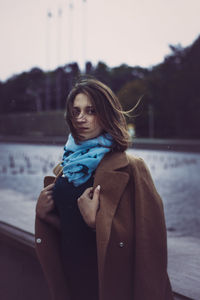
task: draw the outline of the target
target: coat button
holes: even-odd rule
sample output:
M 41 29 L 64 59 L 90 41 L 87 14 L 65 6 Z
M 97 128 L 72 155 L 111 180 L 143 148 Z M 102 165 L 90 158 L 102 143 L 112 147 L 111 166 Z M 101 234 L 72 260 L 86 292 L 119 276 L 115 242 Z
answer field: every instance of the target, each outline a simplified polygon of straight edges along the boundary
M 124 247 L 124 242 L 120 242 L 119 245 L 119 247 L 122 247 L 120 248 Z
M 42 239 L 41 238 L 37 238 L 36 241 L 36 243 L 40 244 L 42 241 Z

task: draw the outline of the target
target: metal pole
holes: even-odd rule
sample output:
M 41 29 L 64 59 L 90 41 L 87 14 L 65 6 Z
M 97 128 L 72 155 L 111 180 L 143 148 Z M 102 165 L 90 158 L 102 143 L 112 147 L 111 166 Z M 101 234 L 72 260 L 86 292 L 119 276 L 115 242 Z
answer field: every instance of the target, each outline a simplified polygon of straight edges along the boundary
M 47 17 L 46 28 L 46 70 L 47 68 L 46 72 L 45 89 L 45 110 L 50 110 L 50 81 L 49 74 L 48 74 L 50 62 L 49 51 L 50 45 L 49 47 L 50 35 L 50 31 L 49 24 L 52 17 L 52 14 L 50 10 L 48 10 L 46 17 Z
M 60 66 L 60 59 L 61 41 L 61 24 L 62 10 L 59 6 L 58 10 L 57 21 L 57 64 L 59 68 Z M 58 68 L 56 75 L 56 109 L 60 109 L 61 107 L 61 72 Z
M 71 63 L 73 60 L 73 13 L 74 7 L 73 0 L 69 0 L 69 23 L 68 27 L 69 37 L 68 47 L 69 51 L 69 62 Z
M 60 61 L 61 45 L 61 29 L 62 25 L 61 27 L 62 23 L 61 25 L 62 21 L 62 10 L 59 6 L 58 10 L 57 21 L 57 65 L 60 66 Z
M 83 11 L 82 16 L 82 24 L 83 22 L 82 27 L 82 51 L 83 67 L 83 72 L 87 73 L 86 72 L 86 53 L 87 39 L 86 41 L 87 37 L 87 25 L 86 27 L 87 23 L 86 25 L 87 17 L 87 9 L 86 11 L 87 7 L 86 0 L 83 0 L 83 4 L 82 7 L 83 5 L 82 13 Z

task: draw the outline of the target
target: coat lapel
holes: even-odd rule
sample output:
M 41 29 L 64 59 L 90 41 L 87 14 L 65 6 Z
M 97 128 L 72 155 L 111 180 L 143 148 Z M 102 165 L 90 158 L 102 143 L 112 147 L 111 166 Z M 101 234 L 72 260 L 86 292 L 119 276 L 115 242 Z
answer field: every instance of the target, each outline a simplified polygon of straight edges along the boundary
M 129 178 L 129 174 L 121 169 L 128 165 L 128 161 L 125 153 L 117 152 L 119 153 L 110 153 L 105 156 L 102 160 L 96 171 L 95 175 L 94 186 L 95 188 L 98 184 L 101 186 L 100 197 L 100 208 L 97 214 L 96 224 L 97 244 L 98 258 L 99 274 L 100 282 L 103 275 L 103 269 L 106 252 L 110 236 L 111 230 L 112 222 L 122 194 L 128 182 Z

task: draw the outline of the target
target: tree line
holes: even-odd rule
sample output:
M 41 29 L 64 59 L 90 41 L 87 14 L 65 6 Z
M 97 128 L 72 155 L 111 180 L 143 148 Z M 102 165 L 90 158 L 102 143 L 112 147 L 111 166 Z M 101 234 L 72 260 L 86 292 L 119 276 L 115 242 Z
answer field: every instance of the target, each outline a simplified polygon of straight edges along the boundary
M 183 48 L 181 45 L 170 45 L 170 52 L 161 63 L 149 68 L 143 68 L 139 66 L 129 66 L 125 64 L 112 68 L 108 66 L 103 62 L 100 62 L 94 67 L 91 62 L 87 62 L 85 68 L 85 75 L 97 78 L 110 86 L 119 98 L 124 110 L 129 110 L 137 104 L 139 99 L 142 98 L 137 107 L 131 114 L 127 121 L 135 124 L 138 137 L 146 137 L 150 136 L 158 138 L 175 138 L 200 139 L 200 84 L 199 80 L 200 76 L 200 35 L 192 45 Z M 4 114 L 24 112 L 34 112 L 64 109 L 67 96 L 74 82 L 81 76 L 81 72 L 77 63 L 69 63 L 52 71 L 46 72 L 38 68 L 34 68 L 27 72 L 23 72 L 10 78 L 4 82 L 0 82 L 0 113 Z

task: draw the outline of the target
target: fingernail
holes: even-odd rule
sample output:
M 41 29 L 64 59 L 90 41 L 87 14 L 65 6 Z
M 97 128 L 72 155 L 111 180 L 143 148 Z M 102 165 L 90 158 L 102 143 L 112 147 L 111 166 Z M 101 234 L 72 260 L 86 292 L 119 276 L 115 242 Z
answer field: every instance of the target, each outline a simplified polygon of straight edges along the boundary
M 98 192 L 99 190 L 100 192 L 100 188 L 101 188 L 99 184 L 97 187 Z

